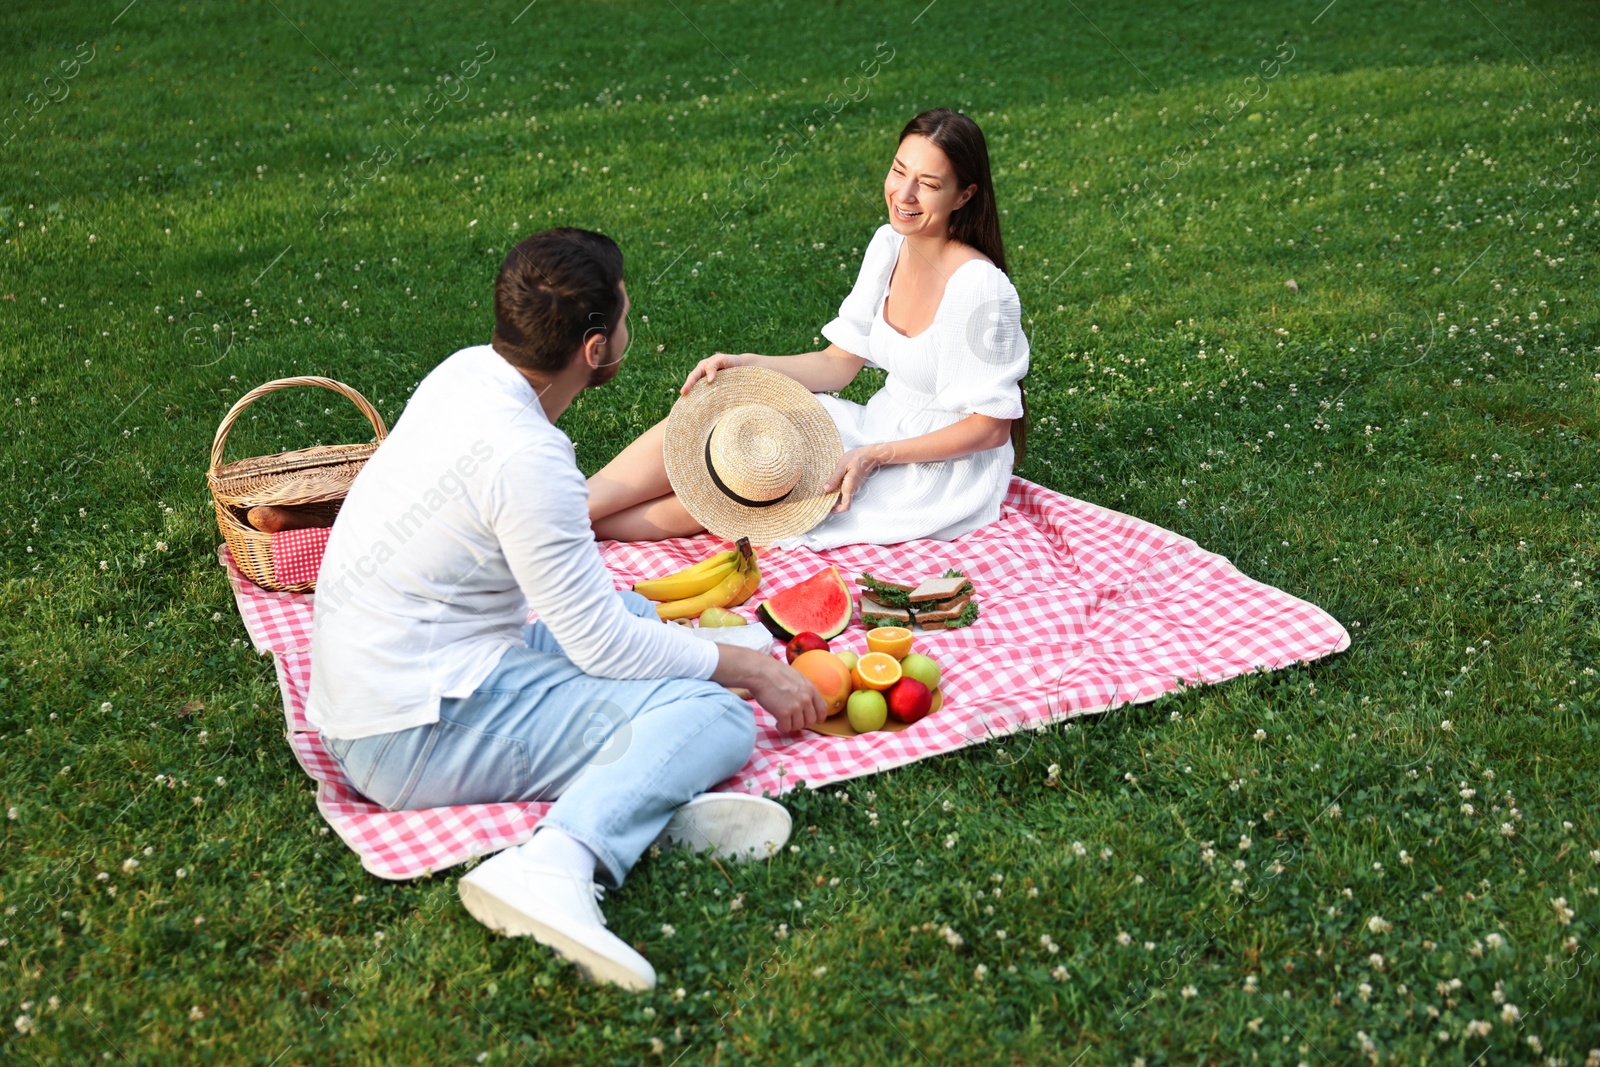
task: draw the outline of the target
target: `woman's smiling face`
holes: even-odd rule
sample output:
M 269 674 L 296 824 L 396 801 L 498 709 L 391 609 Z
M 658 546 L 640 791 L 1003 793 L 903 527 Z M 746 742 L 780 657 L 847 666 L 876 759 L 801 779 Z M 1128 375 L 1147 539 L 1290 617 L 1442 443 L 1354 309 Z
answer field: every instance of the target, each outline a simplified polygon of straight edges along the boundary
M 947 233 L 951 214 L 967 202 L 977 189 L 975 185 L 964 187 L 958 185 L 954 170 L 942 149 L 921 135 L 911 135 L 901 142 L 885 181 L 884 189 L 891 226 L 902 236 L 938 236 Z

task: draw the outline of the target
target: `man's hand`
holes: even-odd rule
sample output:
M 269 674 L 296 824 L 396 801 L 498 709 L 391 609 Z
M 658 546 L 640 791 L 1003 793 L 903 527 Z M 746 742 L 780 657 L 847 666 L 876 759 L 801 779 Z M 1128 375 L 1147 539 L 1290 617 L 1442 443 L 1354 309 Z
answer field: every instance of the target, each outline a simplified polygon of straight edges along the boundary
M 791 667 L 769 655 L 754 650 L 719 644 L 719 664 L 711 679 L 722 685 L 747 689 L 758 703 L 773 715 L 781 731 L 795 733 L 826 718 L 827 706 L 821 694 L 809 680 Z

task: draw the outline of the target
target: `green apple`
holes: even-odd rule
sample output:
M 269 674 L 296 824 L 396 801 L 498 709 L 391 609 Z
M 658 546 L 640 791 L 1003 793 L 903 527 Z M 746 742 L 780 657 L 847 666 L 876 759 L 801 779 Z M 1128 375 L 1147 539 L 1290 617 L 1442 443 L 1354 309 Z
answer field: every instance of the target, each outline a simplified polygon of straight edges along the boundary
M 879 730 L 885 725 L 887 718 L 887 703 L 882 693 L 874 690 L 859 690 L 850 694 L 846 709 L 848 720 L 857 734 Z
M 853 671 L 859 659 L 859 654 L 851 650 L 845 650 L 834 653 L 845 664 L 847 671 Z
M 910 653 L 901 662 L 902 676 L 919 681 L 928 688 L 930 692 L 938 690 L 941 679 L 941 670 L 936 661 L 929 657 L 918 653 Z

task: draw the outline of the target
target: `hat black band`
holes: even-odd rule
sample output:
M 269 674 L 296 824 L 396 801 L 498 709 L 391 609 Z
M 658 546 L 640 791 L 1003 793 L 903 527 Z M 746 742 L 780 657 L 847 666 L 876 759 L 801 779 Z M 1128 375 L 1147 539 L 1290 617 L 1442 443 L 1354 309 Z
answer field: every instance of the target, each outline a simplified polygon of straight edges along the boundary
M 715 487 L 731 500 L 741 505 L 752 508 L 764 508 L 780 503 L 793 492 L 794 486 L 778 497 L 763 501 L 750 500 L 732 491 L 720 478 L 711 459 L 710 438 L 708 433 L 705 448 L 705 460 L 706 468 Z

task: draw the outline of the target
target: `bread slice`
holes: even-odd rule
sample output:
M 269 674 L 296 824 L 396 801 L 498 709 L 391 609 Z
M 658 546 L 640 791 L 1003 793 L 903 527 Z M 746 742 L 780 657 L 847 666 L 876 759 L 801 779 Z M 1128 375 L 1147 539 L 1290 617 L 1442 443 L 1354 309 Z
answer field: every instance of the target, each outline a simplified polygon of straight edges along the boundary
M 923 603 L 948 601 L 962 594 L 970 594 L 973 590 L 973 586 L 965 576 L 958 574 L 925 580 L 907 595 L 907 602 L 914 607 Z
M 938 618 L 942 616 L 958 614 L 973 598 L 970 591 L 946 601 L 930 602 L 914 605 L 913 612 L 918 621 L 925 617 Z
M 858 579 L 858 584 L 864 596 L 870 596 L 880 605 L 896 608 L 903 608 L 907 606 L 907 596 L 916 587 L 911 584 L 876 578 L 869 573 L 863 573 Z
M 913 616 L 909 610 L 879 603 L 864 593 L 860 597 L 860 610 L 863 626 L 869 629 L 882 626 L 895 626 L 908 627 L 912 626 Z
M 978 619 L 979 609 L 977 602 L 967 600 L 960 608 L 954 611 L 931 613 L 917 613 L 916 619 L 918 626 L 925 630 L 947 629 L 963 627 L 972 625 Z

